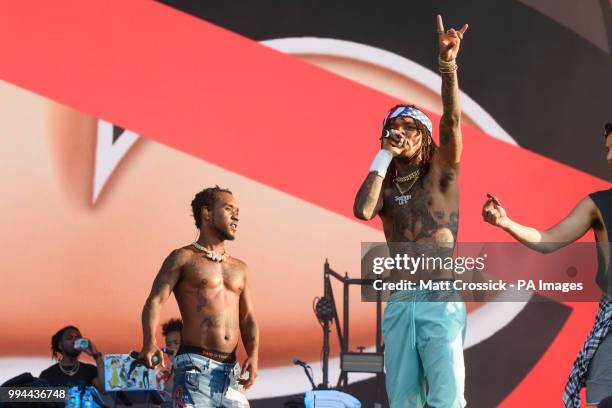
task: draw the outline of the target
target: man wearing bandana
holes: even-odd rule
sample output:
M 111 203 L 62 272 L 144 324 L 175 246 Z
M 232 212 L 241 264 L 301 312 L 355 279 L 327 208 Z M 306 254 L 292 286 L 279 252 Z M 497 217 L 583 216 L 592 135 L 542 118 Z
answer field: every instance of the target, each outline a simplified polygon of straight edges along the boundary
M 365 180 L 358 191 L 354 205 L 354 215 L 365 221 L 380 215 L 390 252 L 394 252 L 394 243 L 408 243 L 407 248 L 414 244 L 445 248 L 451 251 L 457 238 L 459 201 L 458 182 L 462 144 L 460 121 L 461 117 L 456 59 L 467 25 L 458 30 L 452 29 L 445 32 L 441 16 L 437 16 L 439 47 L 438 60 L 442 83 L 443 112 L 440 123 L 440 147 L 432 140 L 432 123 L 425 113 L 410 105 L 399 105 L 391 109 L 383 121 L 382 147 L 375 157 Z M 391 408 L 423 407 L 426 402 L 430 408 L 457 408 L 466 406 L 464 395 L 465 370 L 463 359 L 463 341 L 465 333 L 466 312 L 464 304 L 452 290 L 441 295 L 435 291 L 408 291 L 392 292 L 385 311 L 383 330 L 385 342 L 386 386 Z M 454 277 L 453 272 L 448 270 L 432 271 L 417 271 L 416 277 L 421 280 L 449 281 Z M 400 279 L 399 275 L 391 273 L 391 281 Z

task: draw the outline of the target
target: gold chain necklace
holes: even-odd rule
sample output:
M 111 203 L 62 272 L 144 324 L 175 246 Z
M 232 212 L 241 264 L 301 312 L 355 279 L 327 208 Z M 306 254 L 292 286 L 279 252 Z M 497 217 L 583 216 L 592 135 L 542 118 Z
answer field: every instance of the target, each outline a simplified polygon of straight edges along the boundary
M 72 369 L 65 369 L 61 363 L 61 361 L 59 362 L 58 363 L 60 370 L 65 374 L 69 376 L 72 376 L 78 372 L 79 368 L 80 365 L 78 359 Z
M 215 251 L 212 251 L 199 244 L 198 242 L 193 242 L 192 245 L 197 249 L 203 252 L 205 257 L 215 262 L 222 262 L 226 260 L 229 256 L 225 250 L 223 253 L 219 253 Z
M 394 178 L 393 182 L 400 194 L 404 195 L 407 192 L 411 190 L 418 180 L 422 174 L 422 170 L 420 168 L 416 170 L 405 176 L 399 177 Z M 407 188 L 403 190 L 400 186 L 400 183 L 402 183 L 413 180 Z
M 397 183 L 401 183 L 404 182 L 409 181 L 420 176 L 421 170 L 420 168 L 415 170 L 409 174 L 405 176 L 399 177 L 395 177 L 393 181 Z

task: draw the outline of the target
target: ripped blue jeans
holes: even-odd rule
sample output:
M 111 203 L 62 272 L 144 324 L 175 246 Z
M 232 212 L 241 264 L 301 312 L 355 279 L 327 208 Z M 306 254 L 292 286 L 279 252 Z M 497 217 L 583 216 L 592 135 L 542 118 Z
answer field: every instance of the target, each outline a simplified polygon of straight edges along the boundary
M 241 371 L 238 363 L 222 363 L 197 354 L 186 353 L 176 356 L 174 363 L 174 385 L 172 395 L 174 407 L 221 408 L 248 408 L 249 404 L 244 393 L 243 387 L 237 382 Z

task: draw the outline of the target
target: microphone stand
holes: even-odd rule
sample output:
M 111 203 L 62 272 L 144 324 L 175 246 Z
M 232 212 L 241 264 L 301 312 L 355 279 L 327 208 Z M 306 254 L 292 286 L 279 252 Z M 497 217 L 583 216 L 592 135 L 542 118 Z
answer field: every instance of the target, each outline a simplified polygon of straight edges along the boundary
M 311 374 L 308 370 L 307 367 L 310 368 L 310 366 L 304 365 L 302 367 L 309 381 L 312 386 L 312 390 L 315 390 L 316 388 L 314 381 L 314 380 Z

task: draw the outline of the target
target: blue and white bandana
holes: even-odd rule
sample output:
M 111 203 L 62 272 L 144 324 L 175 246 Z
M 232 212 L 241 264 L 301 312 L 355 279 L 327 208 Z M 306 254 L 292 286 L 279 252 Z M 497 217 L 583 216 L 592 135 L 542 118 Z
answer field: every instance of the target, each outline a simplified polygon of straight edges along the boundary
M 432 129 L 432 123 L 428 116 L 417 108 L 409 106 L 400 106 L 395 109 L 389 112 L 386 116 L 383 122 L 383 128 L 386 127 L 387 123 L 391 120 L 397 117 L 409 117 L 420 122 L 429 130 L 430 134 L 433 134 Z

